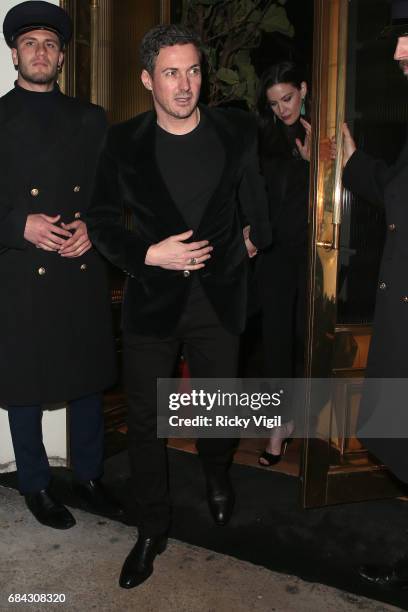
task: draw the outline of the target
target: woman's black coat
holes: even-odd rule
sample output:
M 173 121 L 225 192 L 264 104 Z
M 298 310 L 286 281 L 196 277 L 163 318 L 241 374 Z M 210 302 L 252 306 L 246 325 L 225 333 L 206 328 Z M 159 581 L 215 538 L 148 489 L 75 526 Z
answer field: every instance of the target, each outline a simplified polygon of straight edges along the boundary
M 97 157 L 106 129 L 105 114 L 101 108 L 86 104 L 58 93 L 55 108 L 57 129 L 44 141 L 43 129 L 29 105 L 24 102 L 15 89 L 0 99 L 0 160 L 2 171 L 0 179 L 0 270 L 1 286 L 0 311 L 0 403 L 14 405 L 45 403 L 73 399 L 102 390 L 113 383 L 115 376 L 115 360 L 111 327 L 110 305 L 104 264 L 94 249 L 78 258 L 70 259 L 39 249 L 23 238 L 27 215 L 31 213 L 60 214 L 65 223 L 72 222 L 87 210 Z
M 285 149 L 272 155 L 261 156 L 262 168 L 267 187 L 273 238 L 272 245 L 258 256 L 256 272 L 258 291 L 262 311 L 263 371 L 264 376 L 276 378 L 289 378 L 303 375 L 304 362 L 303 362 L 306 308 L 308 208 L 309 163 L 292 152 L 288 142 Z

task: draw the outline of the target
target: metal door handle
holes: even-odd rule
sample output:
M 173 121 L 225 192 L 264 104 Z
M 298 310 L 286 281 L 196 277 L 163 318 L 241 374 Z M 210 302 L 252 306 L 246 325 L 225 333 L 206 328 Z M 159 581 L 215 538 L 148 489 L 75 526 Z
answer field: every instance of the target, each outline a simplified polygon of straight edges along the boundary
M 333 223 L 333 227 L 332 225 L 333 230 L 332 239 L 331 241 L 327 240 L 319 241 L 316 242 L 316 246 L 324 248 L 326 250 L 338 250 L 339 248 L 339 240 L 340 224 L 338 223 Z

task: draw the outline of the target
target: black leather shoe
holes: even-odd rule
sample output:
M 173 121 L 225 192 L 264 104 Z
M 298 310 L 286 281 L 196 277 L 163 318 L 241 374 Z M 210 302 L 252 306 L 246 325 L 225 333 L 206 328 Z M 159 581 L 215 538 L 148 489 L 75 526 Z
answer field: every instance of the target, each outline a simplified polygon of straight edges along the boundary
M 361 577 L 368 582 L 382 586 L 397 587 L 403 589 L 408 589 L 408 559 L 405 558 L 400 560 L 393 566 L 369 564 L 358 567 L 358 572 Z
M 44 525 L 56 529 L 68 529 L 74 526 L 76 522 L 74 518 L 67 508 L 54 498 L 48 489 L 45 489 L 38 492 L 24 495 L 25 501 L 28 508 L 37 520 Z
M 112 519 L 122 519 L 124 516 L 124 510 L 120 505 L 108 492 L 99 480 L 91 480 L 83 482 L 75 481 L 73 484 L 73 490 L 76 496 L 80 498 L 86 509 L 97 514 L 99 514 Z
M 226 525 L 232 516 L 235 500 L 235 495 L 227 470 L 221 470 L 213 473 L 211 472 L 206 472 L 207 488 L 207 499 L 210 511 L 215 523 L 220 526 Z
M 138 541 L 132 549 L 124 563 L 119 580 L 119 584 L 122 588 L 131 589 L 141 584 L 148 579 L 153 572 L 153 564 L 155 557 L 165 551 L 167 544 L 167 536 L 150 536 L 150 537 L 139 535 Z

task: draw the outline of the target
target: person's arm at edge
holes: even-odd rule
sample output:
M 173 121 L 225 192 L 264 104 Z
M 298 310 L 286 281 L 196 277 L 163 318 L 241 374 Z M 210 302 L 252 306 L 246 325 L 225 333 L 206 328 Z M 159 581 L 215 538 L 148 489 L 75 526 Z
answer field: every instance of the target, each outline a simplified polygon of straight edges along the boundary
M 109 131 L 99 159 L 96 173 L 93 193 L 90 206 L 86 214 L 85 219 L 91 241 L 97 250 L 110 262 L 132 276 L 139 277 L 143 270 L 147 251 L 150 245 L 139 238 L 135 232 L 126 228 L 124 222 L 124 211 L 119 180 L 119 169 L 112 142 L 112 132 Z
M 263 249 L 270 245 L 272 238 L 272 233 L 269 215 L 269 207 L 265 182 L 260 170 L 260 166 L 258 154 L 257 129 L 255 119 L 251 125 L 250 140 L 248 146 L 246 164 L 241 182 L 239 188 L 238 195 L 245 224 L 250 225 L 249 238 L 252 244 L 258 249 Z
M 343 173 L 343 184 L 346 188 L 374 204 L 379 206 L 383 206 L 384 200 L 384 190 L 392 170 L 384 161 L 373 158 L 357 148 L 348 128 L 347 124 L 343 125 L 344 159 L 345 165 Z

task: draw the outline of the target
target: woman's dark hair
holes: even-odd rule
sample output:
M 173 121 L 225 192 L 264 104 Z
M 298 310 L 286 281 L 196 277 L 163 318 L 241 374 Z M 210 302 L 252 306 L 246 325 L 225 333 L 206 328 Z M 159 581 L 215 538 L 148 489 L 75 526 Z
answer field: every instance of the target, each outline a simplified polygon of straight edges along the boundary
M 284 133 L 283 125 L 281 121 L 277 119 L 273 111 L 267 98 L 267 92 L 269 88 L 275 85 L 285 83 L 290 84 L 299 89 L 305 80 L 302 69 L 292 61 L 282 61 L 269 67 L 261 76 L 258 88 L 257 103 L 260 137 L 260 149 L 261 155 L 271 156 L 276 155 L 290 154 L 291 147 L 291 143 L 288 143 L 288 135 Z M 303 127 L 299 123 L 298 127 L 298 133 L 294 134 L 294 138 L 299 136 L 303 139 L 304 135 Z M 308 107 L 308 95 L 305 99 L 306 112 L 306 116 L 309 116 Z

